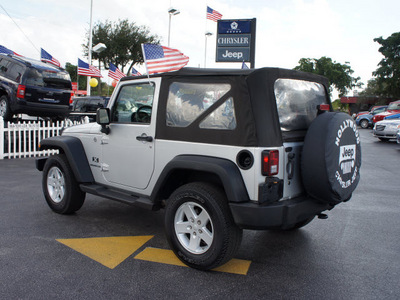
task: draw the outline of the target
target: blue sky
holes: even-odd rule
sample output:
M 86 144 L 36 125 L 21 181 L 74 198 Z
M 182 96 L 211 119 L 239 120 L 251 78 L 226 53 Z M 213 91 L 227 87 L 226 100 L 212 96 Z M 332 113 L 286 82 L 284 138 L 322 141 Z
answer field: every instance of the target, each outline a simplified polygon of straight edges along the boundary
M 257 18 L 256 59 L 256 67 L 275 67 L 292 68 L 296 66 L 300 58 L 317 58 L 327 56 L 340 63 L 349 62 L 356 76 L 360 76 L 363 82 L 367 83 L 382 57 L 378 51 L 379 45 L 372 40 L 381 36 L 385 38 L 400 30 L 399 21 L 400 1 L 386 0 L 375 1 L 369 0 L 251 0 L 244 1 L 232 0 L 153 0 L 149 1 L 137 0 L 93 0 L 93 22 L 108 20 L 114 21 L 127 18 L 138 25 L 146 25 L 152 33 L 159 36 L 165 46 L 168 39 L 168 8 L 172 6 L 178 8 L 181 13 L 172 17 L 171 32 L 171 47 L 178 49 L 190 57 L 189 66 L 196 67 L 204 65 L 205 49 L 205 30 L 216 33 L 216 22 L 206 21 L 205 14 L 207 5 L 223 14 L 223 19 L 236 19 Z M 82 45 L 85 41 L 85 34 L 89 28 L 90 0 L 2 0 L 1 4 L 28 37 L 30 42 L 0 7 L 0 43 L 22 55 L 34 58 L 40 58 L 36 48 L 43 48 L 59 60 L 64 66 L 67 61 L 77 65 L 77 57 L 84 59 Z M 215 63 L 215 34 L 208 39 L 207 52 L 207 67 L 236 67 L 241 68 L 239 64 Z M 140 66 L 136 67 L 140 70 L 145 70 Z

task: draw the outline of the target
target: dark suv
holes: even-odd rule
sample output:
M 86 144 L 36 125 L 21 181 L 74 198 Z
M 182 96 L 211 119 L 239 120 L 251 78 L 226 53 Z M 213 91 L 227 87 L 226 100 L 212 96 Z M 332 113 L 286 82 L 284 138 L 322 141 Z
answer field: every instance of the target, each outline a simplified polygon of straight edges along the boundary
M 87 97 L 74 97 L 72 105 L 72 109 L 69 114 L 68 118 L 73 121 L 81 121 L 86 115 L 89 119 L 89 121 L 96 121 L 96 112 L 98 108 L 102 108 L 107 107 L 108 102 L 110 97 L 94 96 L 89 96 Z
M 69 111 L 69 105 L 72 100 L 73 92 L 69 73 L 62 69 L 36 60 L 9 55 L 0 54 L 0 115 L 6 121 L 11 121 L 14 114 L 22 113 L 33 116 L 56 118 L 65 118 Z

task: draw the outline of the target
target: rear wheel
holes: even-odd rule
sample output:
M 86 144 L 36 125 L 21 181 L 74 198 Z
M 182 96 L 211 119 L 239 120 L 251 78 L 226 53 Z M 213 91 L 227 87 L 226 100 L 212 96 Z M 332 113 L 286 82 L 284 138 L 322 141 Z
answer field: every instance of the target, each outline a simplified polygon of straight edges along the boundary
M 51 209 L 56 212 L 62 214 L 70 214 L 80 209 L 84 203 L 85 197 L 85 193 L 81 191 L 64 154 L 52 156 L 47 159 L 43 172 L 42 188 L 47 202 Z
M 179 259 L 189 266 L 197 269 L 206 270 L 215 268 L 225 263 L 231 259 L 236 252 L 240 244 L 242 235 L 242 231 L 234 222 L 225 196 L 223 192 L 215 186 L 204 183 L 189 183 L 177 189 L 171 196 L 167 203 L 165 214 L 165 228 L 169 243 L 172 249 Z
M 11 110 L 7 96 L 4 95 L 0 97 L 0 116 L 3 117 L 4 121 L 12 121 L 13 114 L 12 114 Z

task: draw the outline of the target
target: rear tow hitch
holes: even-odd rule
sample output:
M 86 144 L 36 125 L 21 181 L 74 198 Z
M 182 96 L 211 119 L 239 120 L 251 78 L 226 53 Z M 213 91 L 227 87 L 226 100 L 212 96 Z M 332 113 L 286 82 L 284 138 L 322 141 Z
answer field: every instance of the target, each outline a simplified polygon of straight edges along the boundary
M 322 220 L 328 219 L 328 215 L 321 213 L 317 215 L 318 217 L 318 219 L 324 219 Z

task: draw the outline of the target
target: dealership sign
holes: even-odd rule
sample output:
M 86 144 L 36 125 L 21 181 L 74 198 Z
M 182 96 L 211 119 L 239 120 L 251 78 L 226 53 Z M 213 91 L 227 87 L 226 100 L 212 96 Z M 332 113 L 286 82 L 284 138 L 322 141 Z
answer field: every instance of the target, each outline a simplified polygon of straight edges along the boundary
M 256 19 L 252 19 L 248 20 L 219 20 L 218 23 L 216 62 L 250 62 L 252 67 L 254 67 L 255 45 L 255 35 Z

